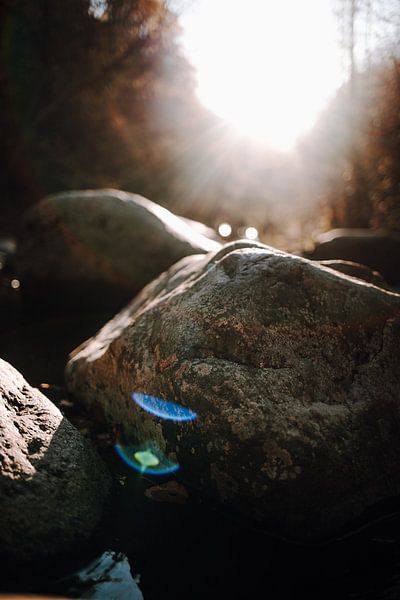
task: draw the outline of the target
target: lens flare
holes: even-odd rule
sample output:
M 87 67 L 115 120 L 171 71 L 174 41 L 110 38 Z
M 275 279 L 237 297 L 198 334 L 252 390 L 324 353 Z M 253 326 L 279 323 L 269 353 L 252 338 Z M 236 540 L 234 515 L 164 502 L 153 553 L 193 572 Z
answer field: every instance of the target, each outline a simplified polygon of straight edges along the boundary
M 231 235 L 232 231 L 230 224 L 226 223 L 221 223 L 218 228 L 218 232 L 221 237 L 228 237 Z
M 136 404 L 148 412 L 164 419 L 176 421 L 191 421 L 197 418 L 197 414 L 193 411 L 170 401 L 166 401 L 156 397 L 140 393 L 133 393 L 132 397 Z
M 247 227 L 245 230 L 245 237 L 250 240 L 254 240 L 258 239 L 258 230 L 254 227 Z
M 139 446 L 131 444 L 123 444 L 119 442 L 115 446 L 115 450 L 120 457 L 127 465 L 140 473 L 144 473 L 152 475 L 163 475 L 175 472 L 180 468 L 180 465 L 168 459 L 156 446 L 152 441 Z
M 134 457 L 138 463 L 140 463 L 144 468 L 153 467 L 159 465 L 159 459 L 149 450 L 145 450 L 147 451 L 139 451 L 134 454 Z

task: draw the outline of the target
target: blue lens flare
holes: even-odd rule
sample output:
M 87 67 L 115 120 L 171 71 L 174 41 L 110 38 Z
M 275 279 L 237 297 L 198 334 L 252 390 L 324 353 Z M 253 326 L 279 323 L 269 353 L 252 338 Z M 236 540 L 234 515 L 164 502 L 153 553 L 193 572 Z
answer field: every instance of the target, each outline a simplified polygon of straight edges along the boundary
M 120 458 L 129 466 L 139 472 L 154 475 L 163 475 L 175 472 L 180 468 L 179 464 L 172 461 L 165 457 L 161 451 L 157 448 L 153 442 L 149 442 L 139 446 L 131 444 L 116 443 L 115 449 Z
M 191 421 L 197 418 L 197 414 L 193 411 L 189 409 L 169 401 L 166 401 L 159 398 L 141 393 L 133 393 L 132 397 L 136 404 L 148 412 L 161 418 L 176 421 Z

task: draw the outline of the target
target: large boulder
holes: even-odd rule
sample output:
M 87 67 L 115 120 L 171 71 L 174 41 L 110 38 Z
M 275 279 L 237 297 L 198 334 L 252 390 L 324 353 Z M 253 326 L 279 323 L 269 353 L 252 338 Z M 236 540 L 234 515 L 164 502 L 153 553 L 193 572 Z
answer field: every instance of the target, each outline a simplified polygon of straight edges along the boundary
M 400 493 L 400 296 L 307 260 L 255 243 L 244 242 L 225 245 L 218 253 L 186 258 L 142 291 L 140 295 L 72 356 L 66 370 L 67 386 L 94 412 L 124 433 L 123 444 L 149 444 L 180 463 L 182 479 L 186 484 L 260 522 L 278 534 L 301 540 L 316 540 L 331 536 L 358 517 L 364 518 L 375 505 Z M 135 404 L 130 397 L 133 392 L 140 392 L 178 403 L 195 411 L 199 417 L 193 421 L 176 423 L 156 417 Z
M 87 312 L 116 311 L 126 303 L 148 283 L 178 260 L 187 255 L 207 252 L 220 248 L 220 243 L 205 236 L 166 209 L 140 196 L 116 190 L 89 190 L 60 193 L 45 198 L 27 212 L 23 221 L 18 244 L 17 259 L 18 275 L 22 283 L 22 292 L 31 307 L 56 311 Z
M 381 230 L 344 228 L 332 230 L 318 236 L 316 245 L 313 251 L 305 254 L 310 259 L 320 261 L 338 259 L 359 263 L 379 272 L 388 283 L 395 285 L 400 285 L 400 234 L 393 232 Z
M 92 448 L 75 428 L 64 418 L 59 410 L 38 390 L 30 387 L 19 372 L 8 363 L 0 359 L 0 556 L 23 562 L 39 561 L 70 549 L 74 542 L 89 537 L 98 521 L 110 486 L 110 477 L 103 463 Z

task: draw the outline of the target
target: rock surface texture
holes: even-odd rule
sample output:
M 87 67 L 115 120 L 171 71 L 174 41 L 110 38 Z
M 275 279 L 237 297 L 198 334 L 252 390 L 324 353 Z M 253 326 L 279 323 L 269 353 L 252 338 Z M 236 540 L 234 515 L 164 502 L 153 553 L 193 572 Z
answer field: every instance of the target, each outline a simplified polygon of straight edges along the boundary
M 319 261 L 337 259 L 359 263 L 379 272 L 390 285 L 400 285 L 400 234 L 393 232 L 378 230 L 343 228 L 329 231 L 319 236 L 317 245 L 313 251 L 305 254 L 308 258 Z
M 77 312 L 118 310 L 148 283 L 184 256 L 216 250 L 221 246 L 218 242 L 208 238 L 166 209 L 140 196 L 116 190 L 89 190 L 60 193 L 45 198 L 26 214 L 18 244 L 17 261 L 18 275 L 22 283 L 22 291 L 31 306 L 56 310 L 67 310 Z
M 254 243 L 243 242 L 225 245 L 218 253 L 186 258 L 156 280 L 88 342 L 77 349 L 65 370 L 69 389 L 110 423 L 122 427 L 126 441 L 156 444 L 165 454 L 181 463 L 180 480 L 245 515 L 258 520 L 277 534 L 301 540 L 319 540 L 335 534 L 356 518 L 366 516 L 371 506 L 400 494 L 400 296 L 306 260 Z M 176 423 L 155 417 L 136 405 L 130 398 L 131 392 L 141 392 L 169 400 L 196 411 L 198 418 L 188 423 Z
M 75 541 L 88 537 L 92 532 L 100 517 L 103 504 L 110 486 L 110 478 L 100 459 L 76 429 L 64 418 L 59 410 L 38 390 L 30 387 L 19 372 L 8 363 L 0 360 L 0 555 L 23 562 L 40 560 L 68 550 Z

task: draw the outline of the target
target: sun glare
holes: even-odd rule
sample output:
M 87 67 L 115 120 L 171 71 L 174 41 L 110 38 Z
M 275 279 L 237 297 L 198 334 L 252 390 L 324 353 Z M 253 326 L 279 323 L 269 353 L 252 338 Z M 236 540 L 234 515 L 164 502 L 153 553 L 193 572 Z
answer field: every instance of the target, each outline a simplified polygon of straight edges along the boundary
M 232 230 L 231 226 L 227 223 L 221 223 L 218 228 L 218 232 L 221 237 L 228 237 L 231 235 L 232 231 Z
M 190 11 L 182 15 L 183 43 L 189 58 L 197 70 L 198 84 L 198 97 L 205 106 L 228 122 L 241 133 L 278 150 L 285 151 L 293 147 L 298 137 L 312 127 L 320 111 L 329 97 L 342 81 L 341 67 L 336 39 L 336 26 L 330 0 L 249 0 L 245 3 L 238 0 L 197 0 Z

